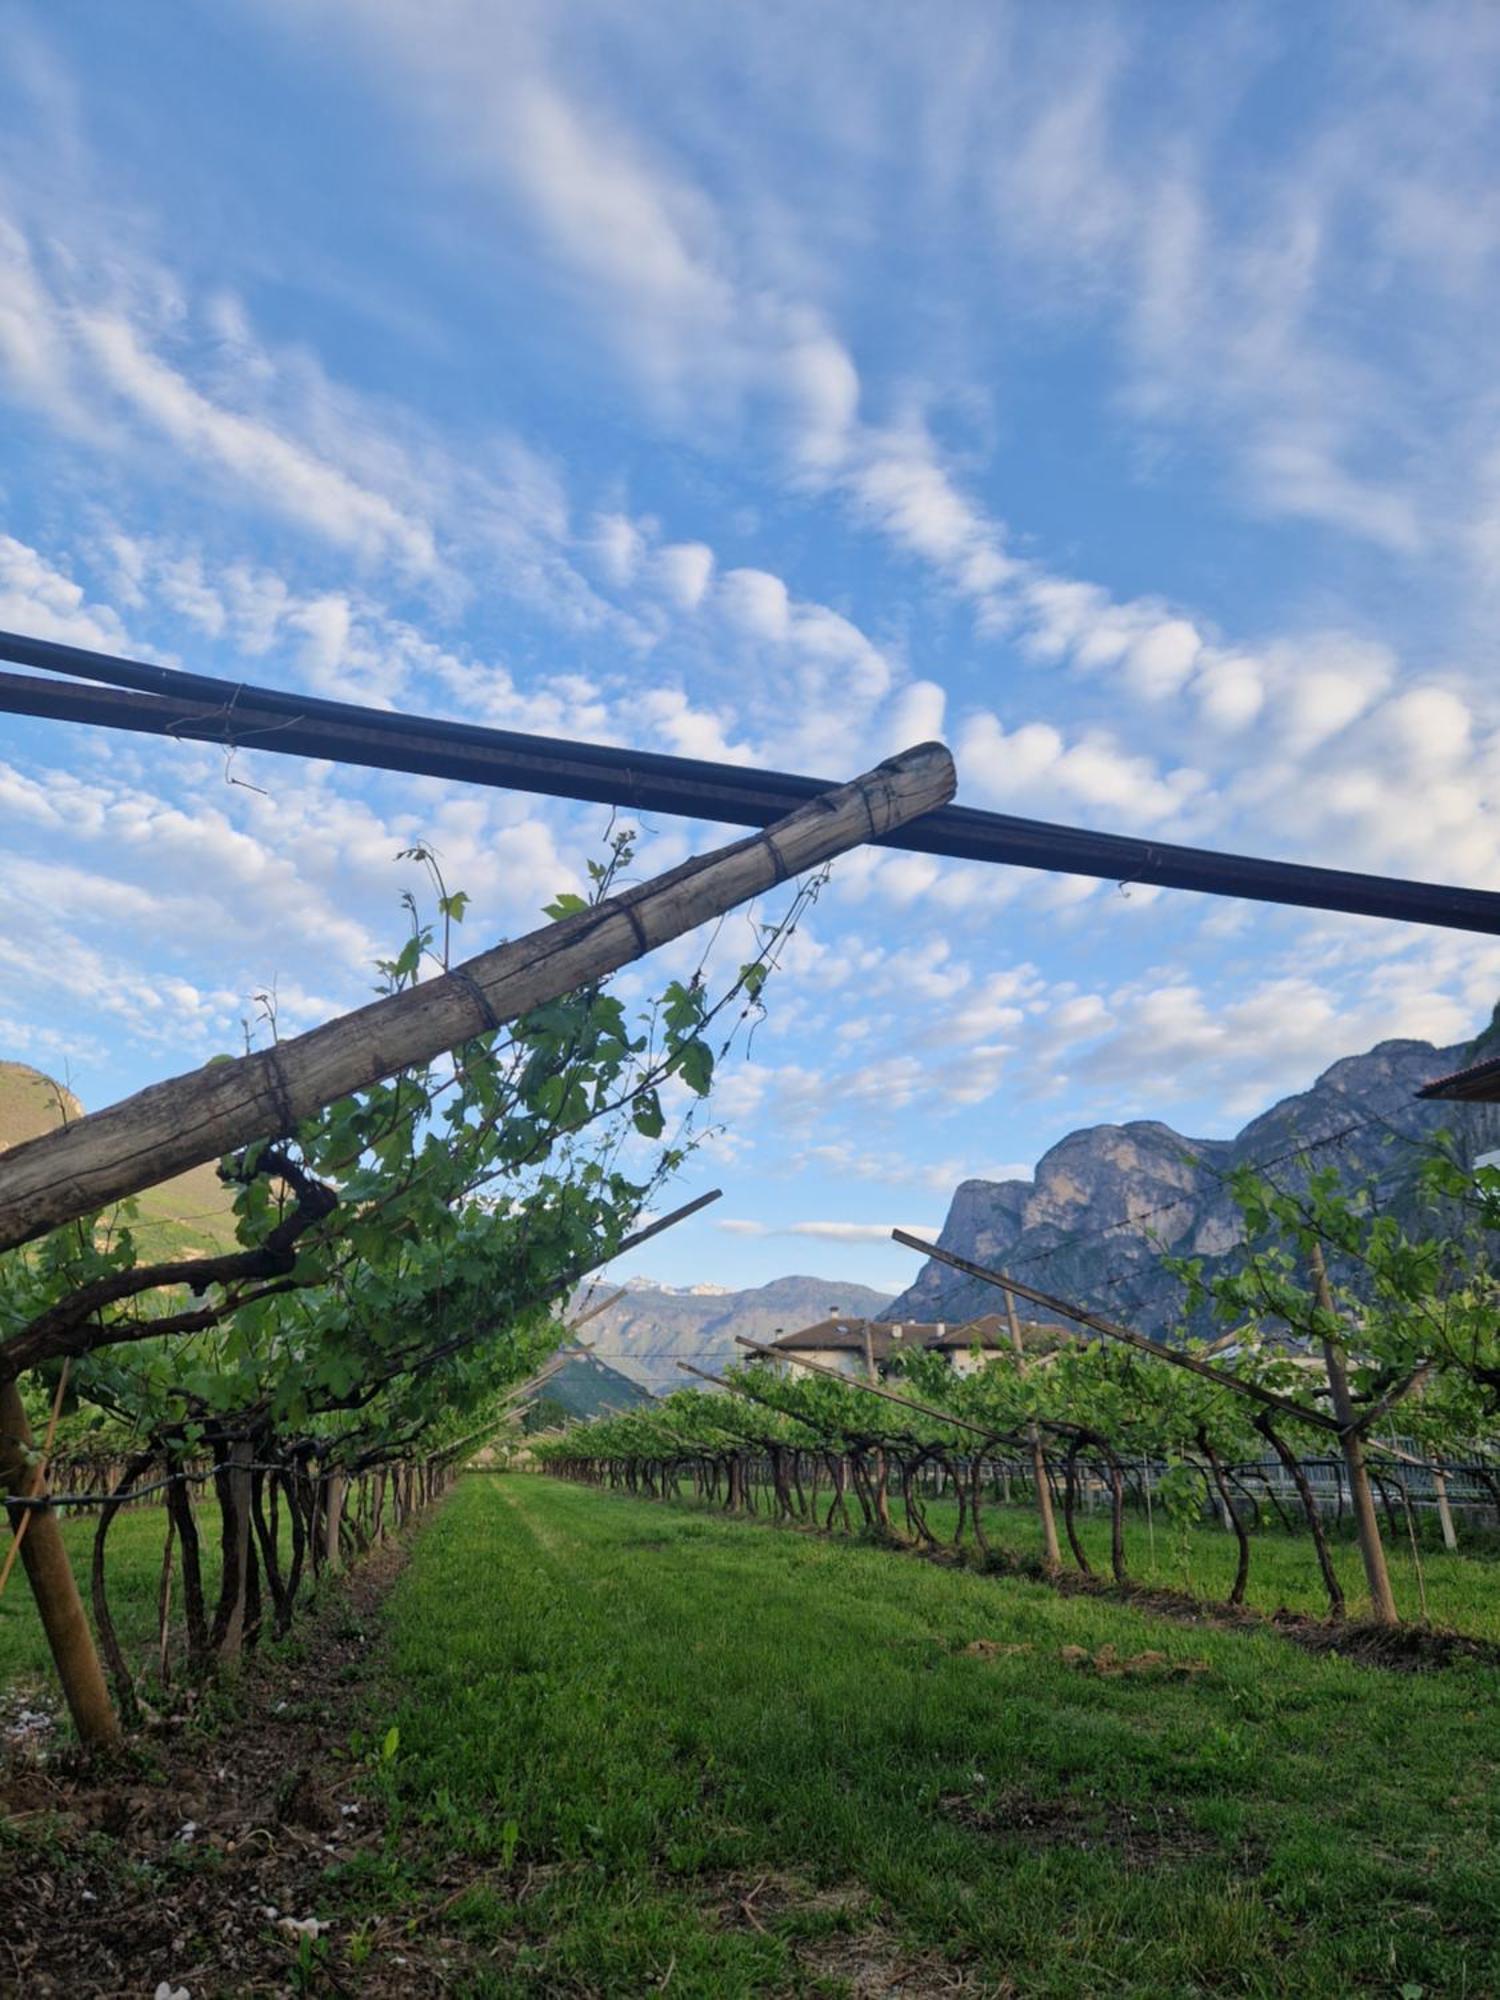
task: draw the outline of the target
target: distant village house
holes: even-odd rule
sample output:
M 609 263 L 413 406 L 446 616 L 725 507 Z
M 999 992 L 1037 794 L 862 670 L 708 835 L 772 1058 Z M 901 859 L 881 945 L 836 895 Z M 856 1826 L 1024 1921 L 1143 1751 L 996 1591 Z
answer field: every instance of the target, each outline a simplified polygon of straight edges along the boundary
M 967 1375 L 1013 1347 L 1008 1326 L 1001 1314 L 990 1314 L 962 1322 L 876 1321 L 841 1315 L 832 1307 L 828 1317 L 808 1327 L 776 1338 L 770 1345 L 792 1367 L 803 1361 L 861 1379 L 885 1374 L 902 1352 L 920 1349 L 941 1351 L 956 1374 Z M 1042 1337 L 1048 1347 L 1056 1344 L 1056 1330 L 1022 1324 L 1023 1343 L 1031 1347 Z

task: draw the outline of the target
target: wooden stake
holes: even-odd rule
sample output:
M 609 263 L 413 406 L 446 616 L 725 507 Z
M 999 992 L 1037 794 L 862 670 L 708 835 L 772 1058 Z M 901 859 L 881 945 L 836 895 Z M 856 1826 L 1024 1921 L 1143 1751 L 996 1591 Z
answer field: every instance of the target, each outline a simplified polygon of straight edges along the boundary
M 71 1361 L 65 1359 L 60 1370 L 41 1454 L 31 1472 L 28 1497 L 35 1497 L 42 1492 L 71 1367 Z M 36 1510 L 28 1508 L 21 1511 L 19 1523 L 14 1529 L 11 1545 L 0 1568 L 0 1598 L 3 1596 Z
M 348 1481 L 347 1474 L 335 1468 L 328 1473 L 323 1523 L 325 1567 L 331 1572 L 337 1571 L 341 1565 L 340 1533 Z
M 1322 1344 L 1331 1398 L 1339 1429 L 1357 1536 L 1375 1621 L 1392 1625 L 1400 1622 L 1391 1584 L 1365 1461 L 1364 1441 L 1351 1395 L 1343 1354 L 1336 1342 L 1325 1340 Z M 1332 1316 L 1335 1308 L 1320 1245 L 1315 1239 L 1308 1254 L 1317 1304 L 1322 1311 Z
M 862 1326 L 862 1340 L 866 1383 L 872 1385 L 878 1382 L 879 1377 L 874 1355 L 872 1331 L 867 1319 Z
M 82 1742 L 93 1749 L 116 1744 L 121 1731 L 54 1510 L 28 1508 L 12 1510 L 12 1523 L 20 1542 L 22 1559 L 74 1725 Z M 33 1440 L 15 1380 L 0 1380 L 0 1486 L 8 1493 L 45 1497 L 45 1483 L 31 1462 Z
M 231 1443 L 219 1483 L 223 1513 L 221 1528 L 224 1580 L 216 1623 L 216 1640 L 220 1658 L 230 1661 L 241 1657 L 245 1635 L 251 1553 L 251 1492 L 254 1445 L 250 1439 L 236 1439 Z
M 176 1535 L 175 1516 L 166 1508 L 167 1526 L 158 1590 L 158 1676 L 163 1689 L 170 1685 L 170 1620 L 173 1562 Z
M 762 832 L 690 862 L 628 892 L 476 957 L 457 968 L 266 1050 L 182 1075 L 0 1154 L 0 1251 L 234 1150 L 293 1132 L 298 1122 L 339 1098 L 431 1058 L 584 986 L 788 879 L 914 820 L 952 797 L 956 782 L 952 758 L 943 746 L 926 743 L 814 801 Z
M 1038 1515 L 1044 1546 L 1044 1561 L 1049 1571 L 1061 1568 L 1060 1550 L 1045 1457 L 1038 1426 L 1034 1420 L 1028 1422 L 1027 1435 L 1031 1454 Z M 1027 1359 L 1014 1297 L 1008 1290 L 1004 1295 L 1008 1327 L 1019 1374 L 1024 1377 L 1027 1371 Z
M 1448 1495 L 1446 1478 L 1440 1464 L 1434 1460 L 1431 1464 L 1431 1476 L 1444 1546 L 1449 1553 L 1457 1550 L 1458 1542 Z

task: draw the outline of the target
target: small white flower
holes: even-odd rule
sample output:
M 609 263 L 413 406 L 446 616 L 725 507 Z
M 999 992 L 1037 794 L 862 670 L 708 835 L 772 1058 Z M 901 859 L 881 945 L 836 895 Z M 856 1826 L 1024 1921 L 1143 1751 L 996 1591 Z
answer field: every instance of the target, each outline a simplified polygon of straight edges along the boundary
M 198 1830 L 198 1824 L 189 1818 L 178 1831 L 176 1838 L 180 1843 L 191 1843 L 195 1837 Z
M 341 1805 L 340 1810 L 341 1816 L 346 1818 L 358 1814 L 360 1808 L 358 1803 L 346 1803 Z

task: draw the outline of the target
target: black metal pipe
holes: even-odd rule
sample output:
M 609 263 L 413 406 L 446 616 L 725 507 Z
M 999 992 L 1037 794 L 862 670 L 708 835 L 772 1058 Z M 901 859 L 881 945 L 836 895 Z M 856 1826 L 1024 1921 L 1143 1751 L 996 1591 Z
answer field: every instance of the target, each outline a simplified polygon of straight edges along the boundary
M 737 825 L 764 826 L 827 788 L 830 780 L 441 720 L 211 677 L 0 631 L 0 658 L 71 679 L 63 681 L 0 673 L 0 710 L 309 757 Z M 936 856 L 1019 866 L 1500 936 L 1500 892 L 1362 874 L 1084 830 L 1011 815 L 947 805 L 885 839 L 881 844 Z

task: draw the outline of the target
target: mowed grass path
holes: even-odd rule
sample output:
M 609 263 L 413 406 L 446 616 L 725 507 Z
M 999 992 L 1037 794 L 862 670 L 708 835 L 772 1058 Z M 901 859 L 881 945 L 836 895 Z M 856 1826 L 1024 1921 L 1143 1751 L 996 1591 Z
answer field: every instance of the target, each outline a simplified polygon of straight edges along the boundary
M 345 1886 L 353 1908 L 412 1911 L 471 1875 L 444 1913 L 494 1969 L 461 1990 L 487 1994 L 736 1995 L 839 1991 L 1075 1995 L 1482 1995 L 1500 1992 L 1500 1687 L 1488 1669 L 1405 1676 L 1307 1655 L 1272 1634 L 1185 1629 L 1111 1602 L 1063 1598 L 1041 1585 L 939 1567 L 886 1551 L 596 1493 L 537 1478 L 472 1476 L 424 1535 L 388 1606 L 388 1712 L 401 1746 L 382 1776 L 405 1839 Z M 1189 1677 L 1102 1674 L 1059 1657 L 1068 1646 L 1210 1663 Z M 976 1639 L 1023 1650 L 968 1653 Z

